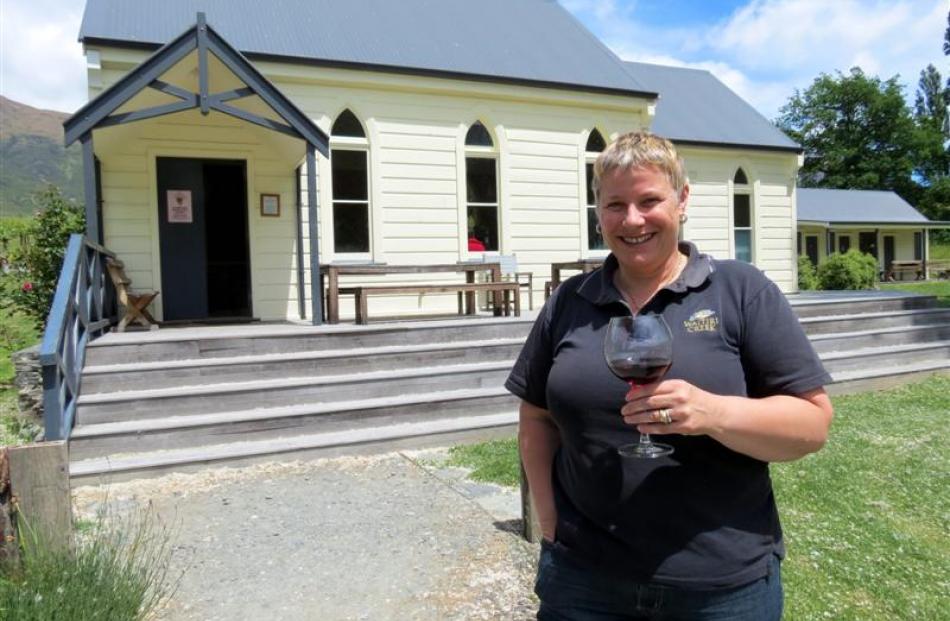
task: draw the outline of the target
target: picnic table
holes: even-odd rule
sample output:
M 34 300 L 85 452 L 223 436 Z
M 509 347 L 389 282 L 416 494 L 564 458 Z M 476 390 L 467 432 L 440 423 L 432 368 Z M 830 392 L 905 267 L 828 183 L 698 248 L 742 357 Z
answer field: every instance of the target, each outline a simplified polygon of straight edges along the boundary
M 901 275 L 901 280 L 903 280 L 903 274 L 913 274 L 916 280 L 920 280 L 924 278 L 923 262 L 919 260 L 896 260 L 891 262 L 888 270 L 885 275 L 885 279 L 889 281 L 897 280 L 896 276 Z
M 551 280 L 545 286 L 545 298 L 558 287 L 561 282 L 561 271 L 580 271 L 583 273 L 588 273 L 602 266 L 604 258 L 587 258 L 571 261 L 551 263 Z
M 477 273 L 488 273 L 491 283 L 501 283 L 501 268 L 498 262 L 461 262 L 448 264 L 411 265 L 367 264 L 332 264 L 322 265 L 320 269 L 321 289 L 326 277 L 326 306 L 327 322 L 331 324 L 339 323 L 339 296 L 341 292 L 340 276 L 382 276 L 396 274 L 465 273 L 465 284 L 475 284 Z M 475 291 L 473 287 L 465 287 L 465 314 L 475 314 Z M 502 299 L 498 296 L 493 296 L 494 315 L 501 315 L 503 308 Z M 417 285 L 423 290 L 435 286 L 430 283 Z M 440 287 L 447 284 L 439 282 Z M 491 288 L 489 284 L 485 282 L 486 287 Z M 409 285 L 403 289 L 413 287 Z

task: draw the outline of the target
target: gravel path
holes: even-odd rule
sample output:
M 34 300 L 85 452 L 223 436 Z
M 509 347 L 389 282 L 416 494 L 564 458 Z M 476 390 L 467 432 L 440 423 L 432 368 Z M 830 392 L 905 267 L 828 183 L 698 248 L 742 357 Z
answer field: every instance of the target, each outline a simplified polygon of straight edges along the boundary
M 260 465 L 243 468 L 217 468 L 197 473 L 74 489 L 74 503 L 78 516 L 91 517 L 106 503 L 111 515 L 123 515 L 151 504 L 159 518 L 173 524 L 173 573 L 185 572 L 175 596 L 159 614 L 161 620 L 236 620 L 247 619 L 304 620 L 447 620 L 492 619 L 519 620 L 533 618 L 536 601 L 531 591 L 538 549 L 517 536 L 520 507 L 517 490 L 469 482 L 465 470 L 444 467 L 445 449 Z

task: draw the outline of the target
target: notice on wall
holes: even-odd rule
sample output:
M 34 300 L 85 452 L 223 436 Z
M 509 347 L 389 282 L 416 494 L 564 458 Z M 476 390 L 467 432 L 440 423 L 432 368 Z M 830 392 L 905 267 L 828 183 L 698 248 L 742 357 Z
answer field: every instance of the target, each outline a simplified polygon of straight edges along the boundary
M 193 223 L 192 197 L 192 192 L 189 190 L 167 190 L 167 223 Z

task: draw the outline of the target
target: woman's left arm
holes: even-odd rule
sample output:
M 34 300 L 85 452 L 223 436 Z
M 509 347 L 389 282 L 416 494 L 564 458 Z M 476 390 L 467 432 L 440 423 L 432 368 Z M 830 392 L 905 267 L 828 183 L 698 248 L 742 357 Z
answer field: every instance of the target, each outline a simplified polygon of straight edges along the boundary
M 702 390 L 683 380 L 667 380 L 654 385 L 635 389 L 628 393 L 628 402 L 621 411 L 626 423 L 636 425 L 641 433 L 664 434 L 707 435 L 733 450 L 763 461 L 792 461 L 820 449 L 826 441 L 833 415 L 832 404 L 823 387 L 795 396 L 783 395 L 755 398 L 716 395 Z M 670 409 L 670 424 L 659 423 L 659 410 Z

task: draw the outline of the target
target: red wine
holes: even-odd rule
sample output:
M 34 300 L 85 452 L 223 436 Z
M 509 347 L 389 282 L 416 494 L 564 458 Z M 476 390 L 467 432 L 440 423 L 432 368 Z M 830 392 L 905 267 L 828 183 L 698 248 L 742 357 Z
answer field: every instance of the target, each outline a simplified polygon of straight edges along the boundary
M 657 381 L 663 377 L 671 365 L 671 360 L 660 358 L 643 358 L 627 356 L 608 359 L 608 365 L 615 375 L 633 384 L 648 384 Z

